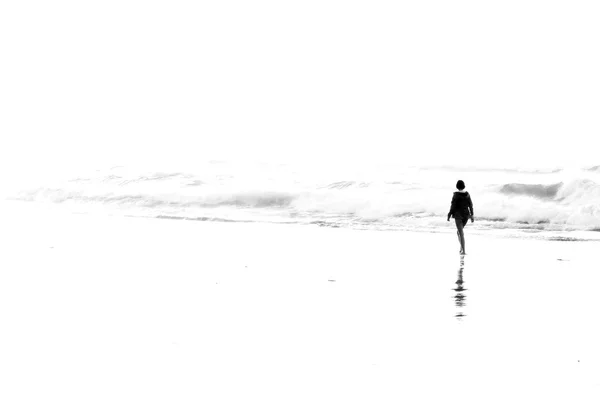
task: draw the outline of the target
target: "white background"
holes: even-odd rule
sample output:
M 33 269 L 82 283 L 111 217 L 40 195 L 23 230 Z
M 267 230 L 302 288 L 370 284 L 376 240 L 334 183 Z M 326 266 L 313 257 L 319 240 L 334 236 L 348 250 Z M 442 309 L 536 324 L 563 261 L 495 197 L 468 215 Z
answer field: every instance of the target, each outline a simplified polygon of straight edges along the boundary
M 165 162 L 211 158 L 231 159 L 361 161 L 389 160 L 404 163 L 533 166 L 600 163 L 593 141 L 599 130 L 600 88 L 600 16 L 598 2 L 574 1 L 403 1 L 139 1 L 121 0 L 96 2 L 66 1 L 4 1 L 0 7 L 0 96 L 3 171 L 130 162 Z

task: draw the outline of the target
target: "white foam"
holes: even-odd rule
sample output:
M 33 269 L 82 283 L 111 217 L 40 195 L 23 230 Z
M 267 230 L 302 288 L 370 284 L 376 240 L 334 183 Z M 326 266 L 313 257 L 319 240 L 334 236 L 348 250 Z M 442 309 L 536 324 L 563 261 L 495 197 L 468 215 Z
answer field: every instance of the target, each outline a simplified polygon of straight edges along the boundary
M 447 215 L 455 180 L 464 179 L 474 202 L 475 214 L 479 219 L 504 220 L 503 225 L 488 221 L 485 227 L 520 228 L 525 224 L 543 229 L 591 229 L 600 227 L 600 173 L 578 169 L 566 169 L 559 172 L 523 170 L 400 167 L 380 164 L 362 167 L 301 168 L 296 165 L 253 163 L 212 162 L 201 164 L 190 170 L 146 170 L 123 167 L 97 171 L 72 173 L 71 178 L 48 180 L 11 195 L 21 199 L 93 206 L 124 207 L 130 213 L 204 218 L 208 208 L 222 207 L 230 213 L 243 212 L 248 216 L 248 209 L 262 208 L 260 220 L 271 210 L 279 220 L 285 210 L 291 215 L 312 219 L 335 217 L 341 222 L 355 223 L 362 220 L 373 225 L 402 225 L 403 219 L 410 225 L 434 226 Z

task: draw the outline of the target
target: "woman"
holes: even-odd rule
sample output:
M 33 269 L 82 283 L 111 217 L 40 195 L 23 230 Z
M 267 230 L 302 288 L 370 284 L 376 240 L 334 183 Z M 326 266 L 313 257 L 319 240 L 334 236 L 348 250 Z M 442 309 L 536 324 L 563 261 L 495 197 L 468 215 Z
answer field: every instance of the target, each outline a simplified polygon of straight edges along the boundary
M 460 255 L 466 255 L 465 249 L 464 227 L 467 223 L 469 218 L 474 222 L 474 216 L 472 200 L 468 192 L 463 192 L 465 186 L 464 181 L 460 180 L 456 183 L 456 187 L 459 191 L 454 193 L 452 198 L 450 211 L 449 211 L 447 219 L 449 222 L 451 215 L 455 220 L 458 238 L 461 246 Z

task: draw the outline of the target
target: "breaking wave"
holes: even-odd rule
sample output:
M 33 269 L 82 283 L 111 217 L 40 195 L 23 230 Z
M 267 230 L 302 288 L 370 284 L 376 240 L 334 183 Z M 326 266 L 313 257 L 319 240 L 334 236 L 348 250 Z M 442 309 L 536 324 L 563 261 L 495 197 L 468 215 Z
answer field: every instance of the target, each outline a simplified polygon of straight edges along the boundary
M 506 194 L 522 195 L 531 196 L 543 199 L 550 199 L 554 198 L 563 184 L 561 183 L 547 185 L 539 184 L 528 184 L 514 183 L 510 183 L 502 186 L 500 190 L 501 193 Z
M 86 207 L 120 209 L 127 214 L 187 220 L 262 220 L 275 219 L 279 222 L 301 222 L 333 226 L 365 226 L 383 228 L 440 228 L 449 226 L 446 220 L 455 180 L 464 178 L 473 199 L 477 221 L 472 228 L 546 230 L 561 229 L 600 230 L 600 166 L 575 171 L 561 170 L 529 171 L 507 170 L 471 170 L 452 168 L 412 168 L 330 173 L 320 170 L 310 172 L 269 166 L 256 169 L 220 163 L 192 172 L 139 172 L 115 169 L 93 175 L 83 175 L 57 183 L 20 191 L 11 195 L 12 199 L 49 202 Z
M 12 198 L 29 201 L 48 201 L 59 203 L 77 202 L 82 203 L 92 203 L 127 206 L 137 206 L 150 208 L 163 207 L 210 207 L 229 206 L 258 208 L 281 207 L 289 206 L 294 199 L 294 195 L 285 193 L 271 192 L 258 192 L 216 193 L 192 196 L 172 194 L 157 194 L 153 195 L 143 194 L 135 194 L 129 195 L 125 194 L 109 193 L 102 195 L 95 195 L 83 192 L 71 191 L 59 189 L 41 189 L 30 191 L 25 191 Z

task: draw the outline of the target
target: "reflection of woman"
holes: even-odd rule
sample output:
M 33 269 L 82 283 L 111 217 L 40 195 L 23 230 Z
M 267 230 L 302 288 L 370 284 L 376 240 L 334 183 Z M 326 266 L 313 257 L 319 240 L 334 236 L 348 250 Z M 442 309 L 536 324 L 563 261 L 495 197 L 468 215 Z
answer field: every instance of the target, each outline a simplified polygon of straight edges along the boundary
M 460 318 L 467 316 L 460 310 L 466 306 L 466 296 L 464 292 L 467 290 L 463 285 L 464 283 L 463 277 L 464 261 L 464 257 L 461 257 L 460 266 L 458 274 L 458 279 L 456 282 L 457 287 L 453 290 L 457 293 L 454 297 L 456 306 L 458 311 L 455 317 Z
M 460 191 L 454 192 L 451 203 L 451 207 L 447 219 L 449 222 L 451 215 L 455 220 L 458 238 L 461 246 L 460 254 L 466 254 L 465 251 L 464 226 L 467 224 L 469 217 L 473 223 L 474 221 L 473 204 L 470 196 L 468 192 L 463 192 L 465 185 L 463 181 L 459 180 L 456 185 L 456 188 Z

